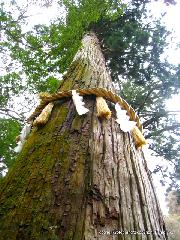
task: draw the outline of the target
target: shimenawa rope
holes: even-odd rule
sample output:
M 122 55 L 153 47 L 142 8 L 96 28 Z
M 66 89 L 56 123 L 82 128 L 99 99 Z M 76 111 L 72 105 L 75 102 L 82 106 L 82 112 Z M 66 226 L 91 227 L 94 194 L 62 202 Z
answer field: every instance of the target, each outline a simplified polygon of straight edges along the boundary
M 103 88 L 92 88 L 90 89 L 78 89 L 76 90 L 79 94 L 83 96 L 86 95 L 94 95 L 98 97 L 102 97 L 111 102 L 115 104 L 117 103 L 125 110 L 126 110 L 129 116 L 131 121 L 135 121 L 137 124 L 137 126 L 142 133 L 143 128 L 139 118 L 132 107 L 123 99 L 109 90 L 107 90 Z M 72 90 L 68 90 L 68 91 L 59 92 L 52 94 L 45 93 L 41 94 L 40 95 L 41 102 L 40 103 L 32 114 L 27 120 L 28 122 L 34 120 L 42 111 L 46 106 L 48 103 L 64 98 L 68 97 L 72 97 Z

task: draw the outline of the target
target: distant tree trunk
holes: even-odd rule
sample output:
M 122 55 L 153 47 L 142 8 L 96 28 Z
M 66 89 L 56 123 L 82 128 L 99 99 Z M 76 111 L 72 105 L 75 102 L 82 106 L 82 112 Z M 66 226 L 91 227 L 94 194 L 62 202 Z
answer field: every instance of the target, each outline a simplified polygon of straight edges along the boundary
M 70 98 L 56 102 L 50 119 L 46 125 L 31 133 L 14 165 L 4 180 L 0 192 L 0 239 L 6 240 L 55 240 L 59 240 L 128 239 L 167 239 L 166 234 L 161 234 L 165 229 L 164 223 L 155 192 L 152 184 L 152 180 L 148 172 L 145 160 L 142 152 L 136 149 L 129 133 L 122 132 L 113 115 L 110 120 L 98 119 L 96 113 L 95 96 L 84 97 L 86 105 L 90 110 L 87 114 L 80 116 L 76 113 L 75 106 Z M 83 37 L 82 45 L 62 82 L 60 90 L 83 88 L 102 87 L 113 90 L 110 76 L 105 67 L 105 62 L 96 37 L 92 32 Z M 150 231 L 145 234 L 126 234 L 126 231 Z M 109 102 L 110 109 L 114 110 Z M 120 232 L 110 232 L 116 230 Z

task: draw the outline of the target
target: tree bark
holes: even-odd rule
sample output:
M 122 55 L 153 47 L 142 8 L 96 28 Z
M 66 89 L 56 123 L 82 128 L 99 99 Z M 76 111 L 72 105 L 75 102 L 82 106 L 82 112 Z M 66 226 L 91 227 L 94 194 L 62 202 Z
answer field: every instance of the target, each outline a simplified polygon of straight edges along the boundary
M 55 102 L 51 117 L 47 124 L 30 134 L 20 154 L 2 184 L 0 192 L 0 239 L 12 240 L 16 239 L 21 240 L 58 240 L 129 239 L 167 239 L 167 235 L 160 232 L 166 230 L 150 175 L 142 152 L 137 150 L 129 133 L 122 132 L 115 120 L 112 104 L 108 103 L 113 113 L 111 120 L 99 119 L 96 115 L 95 96 L 84 96 L 85 106 L 91 110 L 85 115 L 81 116 L 77 114 L 71 98 Z M 101 52 L 97 38 L 92 32 L 84 36 L 81 49 L 77 53 L 61 85 L 60 90 L 83 88 L 101 87 L 113 90 L 111 79 L 105 65 L 105 61 Z M 149 231 L 144 234 L 136 231 Z

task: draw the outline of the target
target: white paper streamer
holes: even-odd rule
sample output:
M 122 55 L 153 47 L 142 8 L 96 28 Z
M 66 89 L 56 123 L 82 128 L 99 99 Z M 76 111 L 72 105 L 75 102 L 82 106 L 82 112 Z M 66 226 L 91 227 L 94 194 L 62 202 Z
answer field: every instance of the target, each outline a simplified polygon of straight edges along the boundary
M 80 95 L 75 91 L 77 90 L 72 90 L 72 98 L 77 111 L 79 115 L 82 115 L 88 112 L 90 110 L 86 108 L 84 106 L 85 103 L 83 102 L 83 98 L 82 96 L 78 96 Z
M 22 150 L 23 144 L 20 140 L 14 150 L 17 154 L 18 153 Z
M 115 106 L 117 118 L 116 121 L 119 125 L 120 123 L 120 127 L 122 131 L 127 132 L 131 131 L 136 125 L 136 122 L 132 121 L 129 120 L 130 117 L 127 115 L 126 114 L 127 111 L 126 110 L 122 110 L 119 104 L 117 102 Z
M 32 124 L 30 123 L 31 124 L 26 124 L 23 128 L 19 137 L 20 141 L 19 139 L 18 145 L 15 147 L 14 151 L 18 153 L 19 152 L 21 151 L 27 137 L 31 130 L 31 128 Z

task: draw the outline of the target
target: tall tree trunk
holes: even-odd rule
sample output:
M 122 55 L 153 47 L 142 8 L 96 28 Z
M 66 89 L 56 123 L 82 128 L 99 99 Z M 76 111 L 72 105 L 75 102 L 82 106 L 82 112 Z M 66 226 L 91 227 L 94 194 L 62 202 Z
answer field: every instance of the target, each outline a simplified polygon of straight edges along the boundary
M 151 177 L 148 172 L 142 151 L 137 151 L 129 133 L 125 133 L 121 131 L 113 116 L 110 120 L 98 119 L 96 115 L 95 96 L 84 97 L 86 105 L 90 110 L 86 115 L 80 116 L 76 113 L 75 106 L 70 98 L 55 103 L 50 119 L 46 125 L 31 133 L 13 167 L 5 178 L 0 191 L 0 239 L 16 240 L 58 240 L 71 239 L 75 240 L 112 239 L 167 239 L 166 235 L 159 232 L 165 230 L 164 222 L 154 190 Z M 112 84 L 110 76 L 106 69 L 105 62 L 96 37 L 92 32 L 83 37 L 82 45 L 62 82 L 60 90 L 83 88 L 102 87 L 112 90 Z M 143 234 L 139 231 L 150 231 Z

